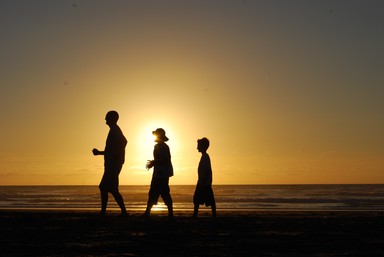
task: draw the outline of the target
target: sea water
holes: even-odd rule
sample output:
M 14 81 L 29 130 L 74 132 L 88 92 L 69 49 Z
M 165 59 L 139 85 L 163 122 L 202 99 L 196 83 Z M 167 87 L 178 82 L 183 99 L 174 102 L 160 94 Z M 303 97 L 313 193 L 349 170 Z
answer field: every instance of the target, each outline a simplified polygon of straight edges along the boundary
M 303 210 L 320 211 L 324 210 L 345 211 L 384 211 L 384 185 L 375 185 L 214 185 L 213 188 L 218 210 L 245 211 L 278 210 L 294 211 Z M 98 187 L 94 186 L 0 186 L 0 209 L 52 209 L 95 210 L 100 208 L 100 197 Z M 149 186 L 134 186 L 122 185 L 120 190 L 128 210 L 145 210 Z M 195 185 L 171 185 L 171 193 L 174 203 L 174 210 L 193 210 L 193 196 Z M 118 206 L 111 195 L 107 208 L 118 210 Z M 160 198 L 159 204 L 155 209 L 166 209 Z

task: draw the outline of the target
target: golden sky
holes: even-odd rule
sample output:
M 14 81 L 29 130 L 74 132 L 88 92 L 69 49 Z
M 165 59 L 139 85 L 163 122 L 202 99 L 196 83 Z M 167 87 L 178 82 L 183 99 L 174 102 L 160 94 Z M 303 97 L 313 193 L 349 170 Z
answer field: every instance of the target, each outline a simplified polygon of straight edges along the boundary
M 104 120 L 107 110 L 117 110 L 120 115 L 119 124 L 128 140 L 125 165 L 120 176 L 120 184 L 150 184 L 151 172 L 145 170 L 146 160 L 151 159 L 153 146 L 151 131 L 161 126 L 167 131 L 175 173 L 170 184 L 196 184 L 199 155 L 196 149 L 196 139 L 207 136 L 211 142 L 210 153 L 215 184 L 377 183 L 384 183 L 384 86 L 384 21 L 382 1 L 142 1 L 37 1 L 0 1 L 0 110 L 2 119 L 0 131 L 0 185 L 93 185 L 99 183 L 103 170 L 103 159 L 92 155 L 92 147 L 103 149 L 108 130 Z

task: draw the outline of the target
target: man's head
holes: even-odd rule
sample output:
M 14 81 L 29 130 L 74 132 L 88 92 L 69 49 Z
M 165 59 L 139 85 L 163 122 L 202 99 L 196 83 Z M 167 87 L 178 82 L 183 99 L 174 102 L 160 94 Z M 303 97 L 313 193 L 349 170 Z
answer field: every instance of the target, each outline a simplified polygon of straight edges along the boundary
M 107 125 L 111 125 L 116 124 L 119 118 L 119 114 L 115 111 L 109 111 L 106 115 L 105 120 Z

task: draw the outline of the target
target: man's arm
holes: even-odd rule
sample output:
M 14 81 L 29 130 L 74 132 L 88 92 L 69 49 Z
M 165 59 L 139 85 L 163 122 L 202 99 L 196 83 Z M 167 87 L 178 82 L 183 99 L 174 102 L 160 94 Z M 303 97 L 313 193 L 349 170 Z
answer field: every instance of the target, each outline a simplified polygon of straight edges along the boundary
M 98 149 L 94 148 L 92 151 L 95 156 L 98 155 L 103 155 L 106 153 L 103 151 L 99 151 Z

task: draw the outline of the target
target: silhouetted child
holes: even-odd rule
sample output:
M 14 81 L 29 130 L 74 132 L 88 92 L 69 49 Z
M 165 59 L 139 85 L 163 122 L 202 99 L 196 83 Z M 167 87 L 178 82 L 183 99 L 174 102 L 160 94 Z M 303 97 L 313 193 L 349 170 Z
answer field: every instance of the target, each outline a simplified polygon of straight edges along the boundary
M 154 167 L 154 169 L 149 192 L 148 197 L 147 207 L 144 216 L 147 217 L 150 215 L 151 208 L 158 203 L 159 196 L 161 196 L 164 202 L 168 209 L 168 216 L 173 219 L 173 202 L 170 193 L 169 183 L 169 179 L 173 174 L 173 169 L 169 146 L 165 142 L 169 140 L 166 136 L 164 129 L 159 128 L 151 133 L 156 136 L 155 142 L 158 142 L 154 147 L 153 156 L 154 154 L 154 160 L 148 161 L 147 165 L 147 169 Z
M 197 147 L 198 151 L 202 154 L 199 164 L 198 169 L 198 180 L 195 191 L 193 199 L 194 205 L 194 210 L 193 217 L 196 218 L 198 213 L 199 205 L 205 204 L 206 207 L 211 206 L 212 212 L 212 217 L 215 218 L 216 216 L 216 205 L 212 188 L 212 171 L 210 158 L 207 152 L 207 148 L 208 150 L 210 144 L 208 139 L 204 137 L 204 138 L 197 140 Z

